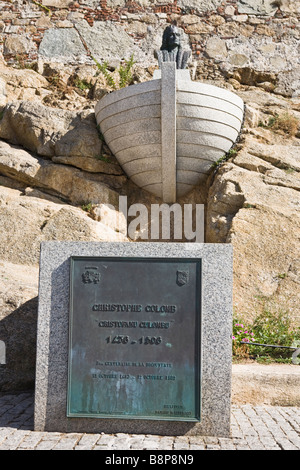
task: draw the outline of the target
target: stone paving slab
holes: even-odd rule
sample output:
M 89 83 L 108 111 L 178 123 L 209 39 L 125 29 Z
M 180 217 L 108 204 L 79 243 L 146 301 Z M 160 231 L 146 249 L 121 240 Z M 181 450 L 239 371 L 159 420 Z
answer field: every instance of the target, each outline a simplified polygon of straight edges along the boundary
M 296 407 L 240 405 L 232 405 L 231 420 L 231 438 L 222 438 L 207 436 L 167 436 L 126 434 L 122 433 L 114 434 L 95 434 L 48 432 L 37 432 L 33 430 L 33 418 L 34 394 L 30 392 L 23 392 L 12 394 L 0 394 L 0 450 L 103 450 L 107 451 L 130 450 L 182 451 L 211 450 L 300 450 L 300 407 Z

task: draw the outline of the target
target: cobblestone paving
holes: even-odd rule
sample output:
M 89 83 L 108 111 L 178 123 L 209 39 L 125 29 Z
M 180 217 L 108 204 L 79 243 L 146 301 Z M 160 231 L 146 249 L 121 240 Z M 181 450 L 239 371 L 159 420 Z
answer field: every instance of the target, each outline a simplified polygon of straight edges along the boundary
M 93 434 L 49 432 L 39 432 L 33 431 L 33 393 L 0 394 L 0 450 L 138 450 L 259 450 L 300 450 L 300 407 L 293 407 L 251 406 L 253 405 L 232 406 L 231 438 L 205 437 L 137 435 L 131 434 Z

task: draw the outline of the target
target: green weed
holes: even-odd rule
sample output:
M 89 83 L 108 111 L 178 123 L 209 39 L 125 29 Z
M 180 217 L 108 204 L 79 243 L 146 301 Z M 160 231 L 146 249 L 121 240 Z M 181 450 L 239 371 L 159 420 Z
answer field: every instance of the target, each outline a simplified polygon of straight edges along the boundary
M 92 88 L 93 85 L 85 80 L 83 79 L 76 78 L 74 82 L 74 85 L 81 90 L 84 91 Z
M 110 158 L 104 155 L 101 155 L 94 157 L 98 160 L 103 161 L 107 163 L 111 163 L 110 159 L 108 159 Z
M 84 210 L 86 212 L 90 213 L 91 212 L 93 207 L 92 203 L 88 203 L 83 205 L 82 204 L 82 208 L 81 206 L 82 210 Z
M 132 79 L 132 68 L 134 64 L 135 63 L 133 53 L 131 57 L 129 60 L 125 60 L 125 64 L 123 67 L 122 64 L 118 70 L 118 71 L 120 79 L 119 85 L 121 89 L 122 88 L 127 86 L 131 83 Z
M 223 163 L 228 160 L 228 159 L 233 157 L 236 156 L 237 152 L 237 150 L 233 148 L 232 148 L 224 155 L 215 162 L 212 164 L 212 168 L 216 168 Z
M 104 76 L 106 80 L 108 86 L 109 86 L 115 89 L 117 88 L 115 81 L 108 69 L 108 63 L 109 62 L 105 61 L 101 64 L 92 56 L 92 58 L 94 61 L 98 69 Z
M 123 65 L 119 65 L 121 66 L 117 70 L 119 77 L 118 83 L 116 83 L 115 79 L 112 74 L 108 69 L 109 65 L 107 61 L 105 61 L 101 64 L 92 56 L 91 56 L 95 63 L 99 71 L 103 74 L 105 79 L 108 86 L 114 89 L 118 89 L 123 88 L 129 85 L 132 81 L 133 77 L 132 72 L 132 68 L 135 63 L 133 53 L 129 60 L 125 60 Z
M 270 309 L 266 309 L 256 317 L 251 325 L 246 326 L 242 320 L 234 319 L 233 328 L 233 354 L 236 358 L 253 357 L 259 362 L 281 362 L 290 363 L 293 350 L 285 347 L 293 348 L 295 344 L 300 342 L 300 327 L 294 326 L 288 312 L 274 311 Z M 250 343 L 256 343 L 265 345 L 280 346 L 284 346 L 281 348 L 273 348 L 265 346 L 260 346 Z M 285 278 L 285 273 L 277 275 L 280 278 Z M 237 334 L 237 327 L 240 334 Z M 244 333 L 248 333 L 248 336 Z

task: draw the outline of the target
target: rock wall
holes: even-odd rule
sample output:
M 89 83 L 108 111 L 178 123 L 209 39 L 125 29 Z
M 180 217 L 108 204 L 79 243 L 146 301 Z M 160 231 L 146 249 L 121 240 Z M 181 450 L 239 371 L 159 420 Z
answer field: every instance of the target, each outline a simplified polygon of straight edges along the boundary
M 130 182 L 101 138 L 96 125 L 94 107 L 97 101 L 112 88 L 91 57 L 109 62 L 109 72 L 117 82 L 119 63 L 133 53 L 137 62 L 133 68 L 132 83 L 151 79 L 156 66 L 152 51 L 160 46 L 161 33 L 168 22 L 176 19 L 181 29 L 184 43 L 193 49 L 193 57 L 189 66 L 193 79 L 207 81 L 235 92 L 244 100 L 246 107 L 244 130 L 239 143 L 231 153 L 229 159 L 212 169 L 206 184 L 196 188 L 179 203 L 206 204 L 206 243 L 232 243 L 234 250 L 234 312 L 249 322 L 264 308 L 287 311 L 296 324 L 300 325 L 299 307 L 300 171 L 299 24 L 300 9 L 297 1 L 256 1 L 181 0 L 170 2 L 142 0 L 136 2 L 87 0 L 78 2 L 45 0 L 0 2 L 1 57 L 0 63 L 0 340 L 6 344 L 7 365 L 0 365 L 0 391 L 33 387 L 34 379 L 38 283 L 39 242 L 46 240 L 130 241 L 126 235 L 126 221 L 118 211 L 112 211 L 108 204 L 118 207 L 119 195 L 127 196 L 128 204 L 141 203 L 147 206 L 161 202 Z
M 35 62 L 42 68 L 44 60 L 73 64 L 93 64 L 93 57 L 100 62 L 107 60 L 113 65 L 133 54 L 136 61 L 140 64 L 151 66 L 155 65 L 154 50 L 160 47 L 162 32 L 167 23 L 176 20 L 182 33 L 183 44 L 190 46 L 193 52 L 192 65 L 196 77 L 203 79 L 216 79 L 224 74 L 246 84 L 256 84 L 271 83 L 276 92 L 290 96 L 299 94 L 299 67 L 300 9 L 299 2 L 295 0 L 207 0 L 203 1 L 193 0 L 139 0 L 135 1 L 117 0 L 89 0 L 69 1 L 45 0 L 38 2 L 31 0 L 1 1 L 0 16 L 1 49 L 5 59 L 10 64 L 18 62 L 29 64 Z

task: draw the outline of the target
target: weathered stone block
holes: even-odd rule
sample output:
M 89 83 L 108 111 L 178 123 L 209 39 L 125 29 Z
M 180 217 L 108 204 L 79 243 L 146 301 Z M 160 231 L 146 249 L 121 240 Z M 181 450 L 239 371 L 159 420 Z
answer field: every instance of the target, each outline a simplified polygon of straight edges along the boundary
M 242 13 L 258 15 L 267 15 L 274 14 L 277 9 L 278 8 L 273 0 L 255 0 L 251 1 L 247 0 L 239 0 L 237 4 L 239 13 Z
M 39 48 L 39 52 L 40 56 L 51 59 L 56 59 L 63 60 L 68 62 L 70 61 L 87 60 L 87 54 L 85 49 L 76 30 L 75 29 L 63 28 L 58 29 L 52 28 L 47 30 L 46 29 L 44 36 L 42 40 Z
M 133 52 L 136 55 L 140 52 L 135 45 L 133 39 L 119 26 L 118 28 L 113 22 L 96 21 L 91 28 L 85 20 L 77 23 L 76 27 L 91 53 L 99 62 L 111 58 L 116 59 L 130 58 Z
M 101 181 L 101 176 L 97 175 L 93 176 L 70 166 L 56 164 L 33 155 L 19 148 L 15 148 L 1 141 L 0 150 L 0 171 L 5 175 L 26 184 L 46 189 L 66 199 L 74 204 L 95 203 L 93 204 L 107 203 L 117 207 L 118 203 L 118 193 L 111 189 Z
M 204 0 L 200 2 L 198 1 L 200 0 L 178 0 L 177 4 L 178 4 L 179 7 L 185 8 L 189 8 L 193 9 L 197 12 L 215 11 L 222 3 L 222 1 L 220 0 Z
M 31 40 L 28 40 L 26 36 L 22 35 L 13 35 L 7 37 L 4 43 L 4 47 L 3 51 L 4 55 L 6 55 L 25 54 L 29 52 L 32 47 L 33 49 L 33 44 Z
M 0 124 L 0 137 L 9 141 L 15 144 L 21 145 L 27 149 L 43 156 L 66 156 L 99 157 L 101 154 L 102 144 L 96 127 L 96 123 L 94 113 L 87 111 L 80 113 L 48 107 L 36 102 L 24 101 L 16 101 L 7 106 Z
M 298 0 L 281 0 L 280 5 L 280 10 L 287 13 L 298 14 L 300 13 L 300 5 Z
M 66 8 L 71 4 L 69 3 L 74 3 L 70 0 L 43 0 L 43 5 L 49 7 L 61 8 Z
M 211 58 L 226 58 L 227 56 L 227 51 L 226 42 L 223 40 L 217 37 L 213 37 L 209 38 L 206 44 L 206 51 L 207 55 Z

